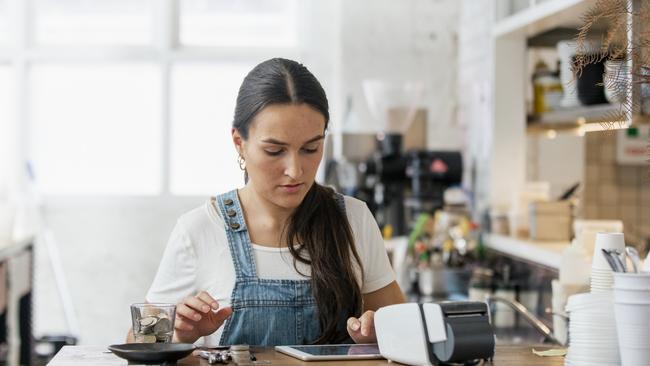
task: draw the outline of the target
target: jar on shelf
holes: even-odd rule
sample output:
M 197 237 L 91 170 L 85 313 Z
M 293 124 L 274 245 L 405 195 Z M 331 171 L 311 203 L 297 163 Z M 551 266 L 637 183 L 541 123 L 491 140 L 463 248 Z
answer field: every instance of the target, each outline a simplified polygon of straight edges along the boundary
M 539 61 L 536 65 L 532 80 L 533 84 L 533 111 L 535 114 L 539 114 L 559 109 L 563 96 L 562 84 L 557 73 L 550 70 L 544 61 Z

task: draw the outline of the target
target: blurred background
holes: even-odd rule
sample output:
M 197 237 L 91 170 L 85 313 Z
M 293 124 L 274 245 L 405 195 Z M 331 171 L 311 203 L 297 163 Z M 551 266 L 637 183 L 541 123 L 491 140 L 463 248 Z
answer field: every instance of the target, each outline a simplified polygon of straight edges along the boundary
M 332 114 L 330 136 L 342 134 L 346 100 L 350 100 L 363 123 L 354 126 L 359 132 L 372 133 L 382 130 L 369 114 L 361 86 L 361 79 L 421 80 L 435 87 L 422 103 L 437 111 L 429 144 L 457 148 L 461 145 L 460 130 L 453 119 L 459 5 L 454 1 L 410 1 L 397 5 L 393 2 L 264 0 L 256 1 L 198 0 L 32 0 L 0 0 L 0 115 L 2 143 L 0 197 L 11 200 L 18 237 L 27 238 L 38 232 L 47 234 L 39 237 L 34 259 L 33 334 L 74 334 L 83 345 L 122 342 L 129 326 L 128 304 L 143 300 L 173 226 L 180 214 L 204 202 L 207 197 L 244 184 L 230 136 L 235 97 L 244 75 L 256 64 L 271 57 L 293 58 L 305 64 L 321 81 L 330 99 Z M 333 156 L 333 142 L 328 142 L 328 155 Z
M 26 317 L 34 339 L 61 343 L 96 344 L 122 343 L 130 324 L 129 304 L 143 301 L 177 217 L 214 195 L 244 184 L 230 136 L 236 94 L 243 78 L 254 65 L 276 56 L 302 61 L 322 83 L 331 104 L 331 121 L 318 180 L 367 202 L 379 224 L 403 289 L 413 300 L 468 297 L 468 287 L 486 278 L 492 291 L 498 281 L 509 295 L 514 282 L 546 291 L 558 273 L 561 255 L 575 236 L 573 220 L 615 220 L 613 231 L 625 231 L 627 241 L 645 255 L 649 244 L 650 197 L 645 145 L 650 139 L 645 108 L 646 119 L 633 119 L 621 106 L 627 94 L 605 98 L 602 63 L 599 80 L 589 80 L 592 89 L 576 91 L 569 64 L 578 47 L 573 43 L 585 13 L 596 1 L 556 0 L 403 0 L 0 0 L 0 258 L 15 258 L 0 268 L 0 278 L 13 277 L 12 292 L 1 286 L 0 310 L 12 302 L 0 320 L 15 323 L 0 334 L 0 341 L 19 337 Z M 529 304 L 541 315 L 549 301 L 536 296 Z M 485 262 L 489 251 L 519 262 Z M 434 278 L 444 286 L 463 280 L 458 288 L 437 290 Z M 528 205 L 538 201 L 562 203 L 536 208 Z M 479 262 L 493 273 L 476 271 Z

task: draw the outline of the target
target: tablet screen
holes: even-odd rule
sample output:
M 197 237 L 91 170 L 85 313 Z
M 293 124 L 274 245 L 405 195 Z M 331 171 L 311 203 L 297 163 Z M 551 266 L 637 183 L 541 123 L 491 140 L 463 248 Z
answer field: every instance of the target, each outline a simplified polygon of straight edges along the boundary
M 308 361 L 317 360 L 335 360 L 358 359 L 377 359 L 382 357 L 376 344 L 340 344 L 336 345 L 305 345 L 283 346 L 277 346 L 274 348 L 278 351 L 300 359 Z
M 355 355 L 380 355 L 379 350 L 377 345 L 373 344 L 365 345 L 367 344 L 353 344 L 351 345 L 337 345 L 315 346 L 293 346 L 291 347 L 311 355 L 322 356 L 332 356 Z

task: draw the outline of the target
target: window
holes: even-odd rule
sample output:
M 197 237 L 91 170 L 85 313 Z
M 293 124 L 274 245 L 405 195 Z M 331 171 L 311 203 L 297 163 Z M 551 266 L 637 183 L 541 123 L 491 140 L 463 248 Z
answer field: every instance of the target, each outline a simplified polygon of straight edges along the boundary
M 30 148 L 36 176 L 46 194 L 158 194 L 161 188 L 160 179 L 160 161 L 161 131 L 160 125 L 161 95 L 159 68 L 151 65 L 135 64 L 110 64 L 106 65 L 38 65 L 33 67 L 30 80 L 31 99 L 31 141 Z
M 36 0 L 34 6 L 36 18 L 36 42 L 40 44 L 63 45 L 79 44 L 86 45 L 103 45 L 110 44 L 133 45 L 151 43 L 151 15 L 152 2 L 156 0 Z
M 182 44 L 204 46 L 253 47 L 291 47 L 296 46 L 297 42 L 296 0 L 253 0 L 243 1 L 221 0 L 181 0 L 180 4 L 181 14 L 181 23 L 180 39 Z
M 175 194 L 216 194 L 243 185 L 243 174 L 236 162 L 237 156 L 231 137 L 231 129 L 237 92 L 244 77 L 254 64 L 185 64 L 175 66 L 173 71 L 172 96 L 172 123 L 171 134 L 172 138 L 171 163 L 171 192 Z
M 257 62 L 275 56 L 291 57 L 299 54 L 297 35 L 298 0 L 0 0 L 0 132 L 22 150 L 11 158 L 11 164 L 19 163 L 16 159 L 25 154 L 32 164 L 38 188 L 45 195 L 197 195 L 214 194 L 243 184 L 243 175 L 236 162 L 237 156 L 231 141 L 230 131 L 237 93 L 244 76 Z M 3 40 L 10 36 L 5 24 L 15 18 L 17 36 L 13 47 L 4 47 Z M 4 115 L 9 104 L 19 107 L 7 134 Z M 21 83 L 11 90 L 2 89 L 6 80 Z M 21 16 L 6 16 L 9 10 Z

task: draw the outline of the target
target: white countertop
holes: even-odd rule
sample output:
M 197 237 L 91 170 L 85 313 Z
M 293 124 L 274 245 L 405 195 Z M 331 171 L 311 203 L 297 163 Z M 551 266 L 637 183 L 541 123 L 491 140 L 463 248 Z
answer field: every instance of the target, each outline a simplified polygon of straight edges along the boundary
M 562 254 L 565 249 L 569 246 L 569 242 L 559 241 L 535 241 L 494 234 L 484 234 L 484 243 L 486 247 L 506 255 L 545 266 L 555 270 L 559 269 Z

